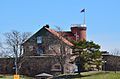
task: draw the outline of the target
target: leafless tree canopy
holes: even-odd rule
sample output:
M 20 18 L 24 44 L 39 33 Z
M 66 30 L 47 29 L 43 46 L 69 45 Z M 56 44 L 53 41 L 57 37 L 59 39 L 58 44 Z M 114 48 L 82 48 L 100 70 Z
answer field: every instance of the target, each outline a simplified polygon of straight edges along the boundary
M 115 56 L 120 56 L 120 49 L 115 48 L 115 49 L 111 51 L 111 54 Z
M 8 51 L 9 53 L 8 54 L 13 57 L 15 57 L 15 61 L 16 75 L 18 73 L 22 63 L 24 60 L 23 61 L 24 57 L 21 55 L 23 54 L 23 50 L 22 45 L 24 42 L 25 41 L 27 40 L 30 35 L 30 34 L 31 33 L 27 32 L 22 33 L 15 30 L 13 30 L 13 31 L 5 33 L 4 36 L 5 34 L 5 40 L 6 38 L 5 42 L 7 47 L 6 49 L 10 51 Z M 4 52 L 6 52 L 5 50 Z
M 15 55 L 18 57 L 20 57 L 22 54 L 22 43 L 26 40 L 27 40 L 31 33 L 29 32 L 27 32 L 21 33 L 15 30 L 13 30 L 13 31 L 5 33 L 4 36 L 5 34 L 5 38 L 6 40 L 5 41 L 8 49 L 9 49 L 12 54 L 12 56 L 16 56 Z

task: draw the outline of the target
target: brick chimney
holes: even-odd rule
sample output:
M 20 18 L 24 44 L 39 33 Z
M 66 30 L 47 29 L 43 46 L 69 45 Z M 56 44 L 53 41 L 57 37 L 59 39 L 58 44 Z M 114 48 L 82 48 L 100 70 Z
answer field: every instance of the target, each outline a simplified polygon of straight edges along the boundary
M 86 28 L 87 30 L 86 25 L 74 24 L 73 26 L 72 24 L 71 31 L 74 35 L 76 41 L 81 40 L 86 40 Z

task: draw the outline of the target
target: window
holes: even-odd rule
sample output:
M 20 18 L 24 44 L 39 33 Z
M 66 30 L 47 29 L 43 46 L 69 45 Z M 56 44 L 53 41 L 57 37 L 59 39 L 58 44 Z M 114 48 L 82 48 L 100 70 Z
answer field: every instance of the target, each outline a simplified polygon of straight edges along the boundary
M 9 72 L 10 74 L 11 70 L 9 66 L 8 66 L 5 67 L 6 72 Z
M 43 49 L 41 48 L 37 48 L 37 54 L 39 55 L 43 54 Z
M 52 71 L 61 71 L 61 66 L 58 64 L 54 64 L 52 67 Z
M 55 65 L 54 68 L 56 69 L 60 69 L 60 65 Z
M 37 37 L 37 41 L 38 45 L 40 43 L 42 43 L 42 37 L 40 36 Z
M 54 46 L 53 45 L 49 45 L 48 48 L 49 50 L 53 50 Z
M 30 52 L 31 51 L 33 51 L 33 46 L 31 44 L 29 47 Z
M 60 52 L 60 48 L 59 45 L 49 45 L 48 50 L 53 50 L 59 53 Z

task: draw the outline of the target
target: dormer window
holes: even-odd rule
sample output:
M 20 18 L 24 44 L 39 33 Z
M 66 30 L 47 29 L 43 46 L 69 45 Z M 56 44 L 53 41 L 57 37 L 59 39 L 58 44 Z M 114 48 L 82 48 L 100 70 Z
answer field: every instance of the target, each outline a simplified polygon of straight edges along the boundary
M 37 42 L 38 44 L 42 43 L 42 36 L 38 36 L 37 38 Z

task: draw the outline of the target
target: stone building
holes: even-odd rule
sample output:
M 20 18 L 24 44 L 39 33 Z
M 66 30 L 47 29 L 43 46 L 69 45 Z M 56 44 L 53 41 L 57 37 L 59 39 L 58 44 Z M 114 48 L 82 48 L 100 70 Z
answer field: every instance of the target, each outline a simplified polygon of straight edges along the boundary
M 81 25 L 73 25 L 75 26 L 71 27 L 71 31 L 56 31 L 49 28 L 49 25 L 45 25 L 47 26 L 44 26 L 27 40 L 24 42 L 23 47 L 24 51 L 23 56 L 25 58 L 23 64 L 22 62 L 22 66 L 20 70 L 21 74 L 25 74 L 28 75 L 33 76 L 37 74 L 43 73 L 58 74 L 60 73 L 62 68 L 60 64 L 59 58 L 61 55 L 61 51 L 64 56 L 63 56 L 65 59 L 61 61 L 63 63 L 64 61 L 64 72 L 66 73 L 70 73 L 74 72 L 75 69 L 74 64 L 73 64 L 69 62 L 74 58 L 71 58 L 72 53 L 72 49 L 70 48 L 74 45 L 68 40 L 86 40 L 86 27 L 81 27 Z

